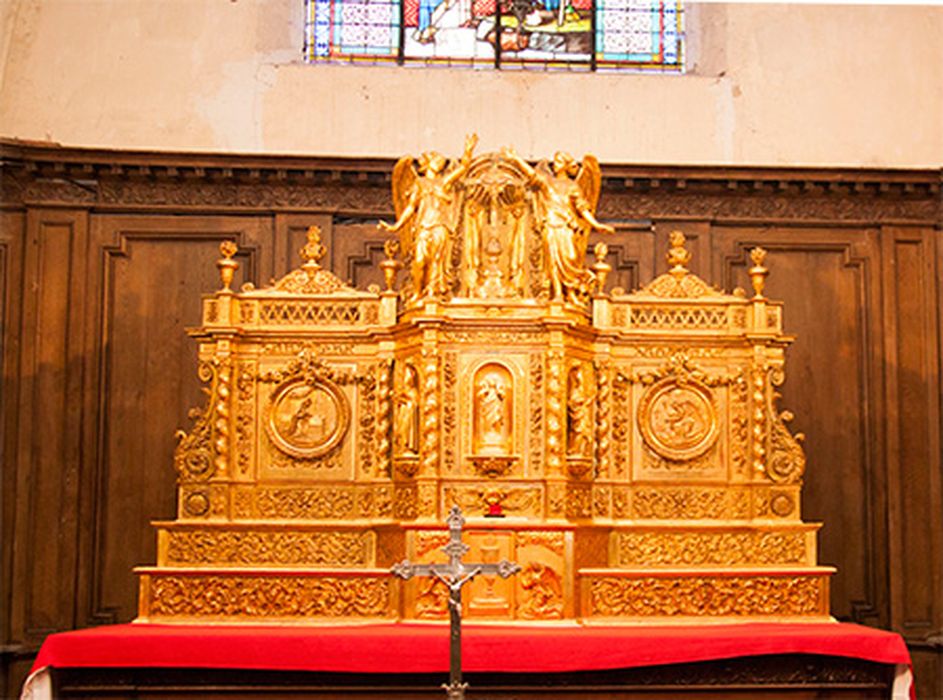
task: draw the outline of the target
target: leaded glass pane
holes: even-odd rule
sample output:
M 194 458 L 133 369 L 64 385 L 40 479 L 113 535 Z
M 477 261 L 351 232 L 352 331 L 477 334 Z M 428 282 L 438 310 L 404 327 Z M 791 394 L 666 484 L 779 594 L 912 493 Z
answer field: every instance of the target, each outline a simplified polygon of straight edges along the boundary
M 431 65 L 469 65 L 478 67 L 558 69 L 631 69 L 679 71 L 683 68 L 683 10 L 681 2 L 653 2 L 649 0 L 307 0 L 308 13 L 306 54 L 309 60 L 374 61 L 393 60 Z
M 429 63 L 466 64 L 492 66 L 495 60 L 494 30 L 496 10 L 495 0 L 404 0 L 404 59 Z
M 597 63 L 608 66 L 631 65 L 641 67 L 677 70 L 682 66 L 681 38 L 683 34 L 681 22 L 682 16 L 680 3 L 650 2 L 646 0 L 596 0 L 596 39 Z
M 508 16 L 504 17 L 504 31 L 514 38 L 510 49 L 502 55 L 502 63 L 506 62 L 510 66 L 516 63 L 524 67 L 588 67 L 592 59 L 592 0 L 544 0 L 537 2 L 530 0 L 509 0 L 506 7 Z
M 328 59 L 354 61 L 362 60 L 371 61 L 395 60 L 398 54 L 399 38 L 399 0 L 308 0 L 307 54 L 308 60 Z

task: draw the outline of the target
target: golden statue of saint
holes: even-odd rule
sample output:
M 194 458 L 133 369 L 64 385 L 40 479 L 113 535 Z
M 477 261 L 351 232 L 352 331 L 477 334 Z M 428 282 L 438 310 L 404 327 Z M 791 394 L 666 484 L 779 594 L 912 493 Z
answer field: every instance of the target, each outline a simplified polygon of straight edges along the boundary
M 572 456 L 590 456 L 592 423 L 591 406 L 591 397 L 585 386 L 585 379 L 583 373 L 577 366 L 570 370 L 567 403 L 567 455 Z
M 504 156 L 520 167 L 537 189 L 536 207 L 539 232 L 542 238 L 550 287 L 551 299 L 582 303 L 591 289 L 594 277 L 585 266 L 585 256 L 588 236 L 591 230 L 614 234 L 613 228 L 598 221 L 594 215 L 600 192 L 601 172 L 596 157 L 586 155 L 581 165 L 568 153 L 556 152 L 550 168 L 543 163 L 536 167 L 530 166 L 512 149 L 505 149 Z
M 478 454 L 507 454 L 510 449 L 510 422 L 509 397 L 510 383 L 505 369 L 487 366 L 484 372 L 479 372 L 475 382 L 474 410 L 475 414 L 475 447 Z
M 456 209 L 454 205 L 454 185 L 467 171 L 471 162 L 473 149 L 477 143 L 477 135 L 473 134 L 467 137 L 463 157 L 448 169 L 446 159 L 438 152 L 427 152 L 418 159 L 418 170 L 412 157 L 401 158 L 394 167 L 392 179 L 394 205 L 397 217 L 396 223 L 379 222 L 379 227 L 388 231 L 400 233 L 401 249 L 412 258 L 410 269 L 412 285 L 411 302 L 430 296 L 443 296 L 448 292 L 450 283 L 448 271 L 451 241 L 455 234 Z
M 394 445 L 398 453 L 410 455 L 418 454 L 419 446 L 419 399 L 418 376 L 413 366 L 407 365 L 403 374 L 403 380 L 402 387 L 395 400 Z

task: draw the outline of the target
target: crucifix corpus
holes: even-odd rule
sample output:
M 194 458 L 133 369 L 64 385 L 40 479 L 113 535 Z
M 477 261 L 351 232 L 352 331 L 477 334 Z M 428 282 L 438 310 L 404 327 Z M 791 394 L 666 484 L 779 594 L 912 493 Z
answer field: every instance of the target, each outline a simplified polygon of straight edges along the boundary
M 416 576 L 433 576 L 445 584 L 449 590 L 450 630 L 450 677 L 448 685 L 442 686 L 446 689 L 448 700 L 464 700 L 466 685 L 462 680 L 461 657 L 461 616 L 462 604 L 461 591 L 463 586 L 479 574 L 496 575 L 507 578 L 521 570 L 518 564 L 503 560 L 497 563 L 462 563 L 462 557 L 470 548 L 462 542 L 462 527 L 465 522 L 460 507 L 454 504 L 446 521 L 449 527 L 450 535 L 449 543 L 442 549 L 449 557 L 449 564 L 415 564 L 406 559 L 392 567 L 391 572 L 406 580 Z

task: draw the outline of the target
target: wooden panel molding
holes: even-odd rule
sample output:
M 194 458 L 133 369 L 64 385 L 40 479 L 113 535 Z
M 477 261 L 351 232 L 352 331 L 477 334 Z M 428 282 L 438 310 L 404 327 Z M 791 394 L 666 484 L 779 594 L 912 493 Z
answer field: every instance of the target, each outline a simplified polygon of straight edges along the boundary
M 315 210 L 346 215 L 380 216 L 391 211 L 389 182 L 394 161 L 390 159 L 215 155 L 117 151 L 36 145 L 0 140 L 5 198 L 10 204 L 37 201 L 66 202 L 113 210 L 149 208 L 293 211 Z M 870 223 L 940 223 L 943 219 L 940 170 L 824 169 L 690 166 L 638 166 L 605 164 L 599 214 L 608 219 L 646 220 L 661 219 L 728 221 L 822 221 Z
M 885 257 L 884 275 L 887 292 L 884 299 L 885 327 L 889 341 L 885 351 L 885 381 L 887 393 L 887 446 L 888 490 L 892 536 L 890 566 L 899 574 L 892 578 L 892 623 L 910 639 L 922 641 L 939 629 L 942 611 L 940 570 L 926 567 L 943 550 L 943 510 L 941 506 L 940 402 L 941 398 L 939 343 L 939 308 L 937 304 L 937 272 L 933 231 L 919 228 L 887 227 L 882 231 Z
M 273 272 L 271 220 L 248 217 L 171 217 L 109 216 L 93 219 L 91 249 L 98 251 L 90 297 L 96 300 L 89 356 L 98 361 L 88 372 L 95 391 L 86 407 L 96 431 L 87 437 L 95 457 L 83 490 L 83 521 L 91 524 L 82 543 L 78 575 L 83 625 L 127 621 L 136 613 L 136 589 L 128 585 L 127 574 L 132 567 L 154 560 L 155 544 L 149 521 L 157 517 L 172 517 L 175 512 L 172 460 L 175 430 L 189 426 L 188 411 L 204 402 L 196 372 L 196 349 L 184 329 L 200 324 L 199 290 L 210 292 L 220 284 L 215 266 L 220 241 L 235 240 L 239 246 L 236 285 L 249 281 L 259 285 L 264 272 Z
M 87 311 L 84 303 L 88 212 L 69 209 L 32 209 L 27 212 L 21 328 L 21 344 L 17 413 L 15 532 L 19 535 L 13 542 L 13 579 L 23 591 L 14 596 L 10 617 L 12 636 L 22 640 L 39 640 L 49 632 L 75 625 L 73 572 L 76 564 L 77 493 L 81 464 L 80 430 L 83 382 L 81 339 Z

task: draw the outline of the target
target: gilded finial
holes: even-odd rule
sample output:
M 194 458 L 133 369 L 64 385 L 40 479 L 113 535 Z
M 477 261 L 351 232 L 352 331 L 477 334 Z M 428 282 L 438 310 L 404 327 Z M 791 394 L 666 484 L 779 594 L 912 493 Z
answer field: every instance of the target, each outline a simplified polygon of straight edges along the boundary
M 326 252 L 326 248 L 321 244 L 321 230 L 319 226 L 315 225 L 310 225 L 307 230 L 307 243 L 300 249 L 299 254 L 303 261 L 302 268 L 307 271 L 312 271 L 320 268 L 319 262 L 324 256 Z
M 387 258 L 378 264 L 383 274 L 387 292 L 393 292 L 396 281 L 397 273 L 402 264 L 395 258 L 399 251 L 399 242 L 395 239 L 388 239 L 384 244 L 384 252 Z
M 762 299 L 765 285 L 765 278 L 769 275 L 769 270 L 763 265 L 767 256 L 767 251 L 759 246 L 750 250 L 750 255 L 753 265 L 748 271 L 755 294 L 754 299 Z
M 684 277 L 688 272 L 687 265 L 691 258 L 691 253 L 685 249 L 685 235 L 679 230 L 675 230 L 669 233 L 670 248 L 666 256 L 667 262 L 671 266 L 669 272 L 676 277 Z
M 596 280 L 596 288 L 598 294 L 603 294 L 605 290 L 605 286 L 608 276 L 613 267 L 606 262 L 606 257 L 608 254 L 608 248 L 607 244 L 603 242 L 598 242 L 594 248 L 595 262 L 593 266 L 593 270 Z
M 216 265 L 219 271 L 222 287 L 220 291 L 226 293 L 232 293 L 231 285 L 234 275 L 235 270 L 239 268 L 239 263 L 232 259 L 239 249 L 235 241 L 227 240 L 221 243 L 219 247 L 220 252 L 223 257 L 216 261 Z

